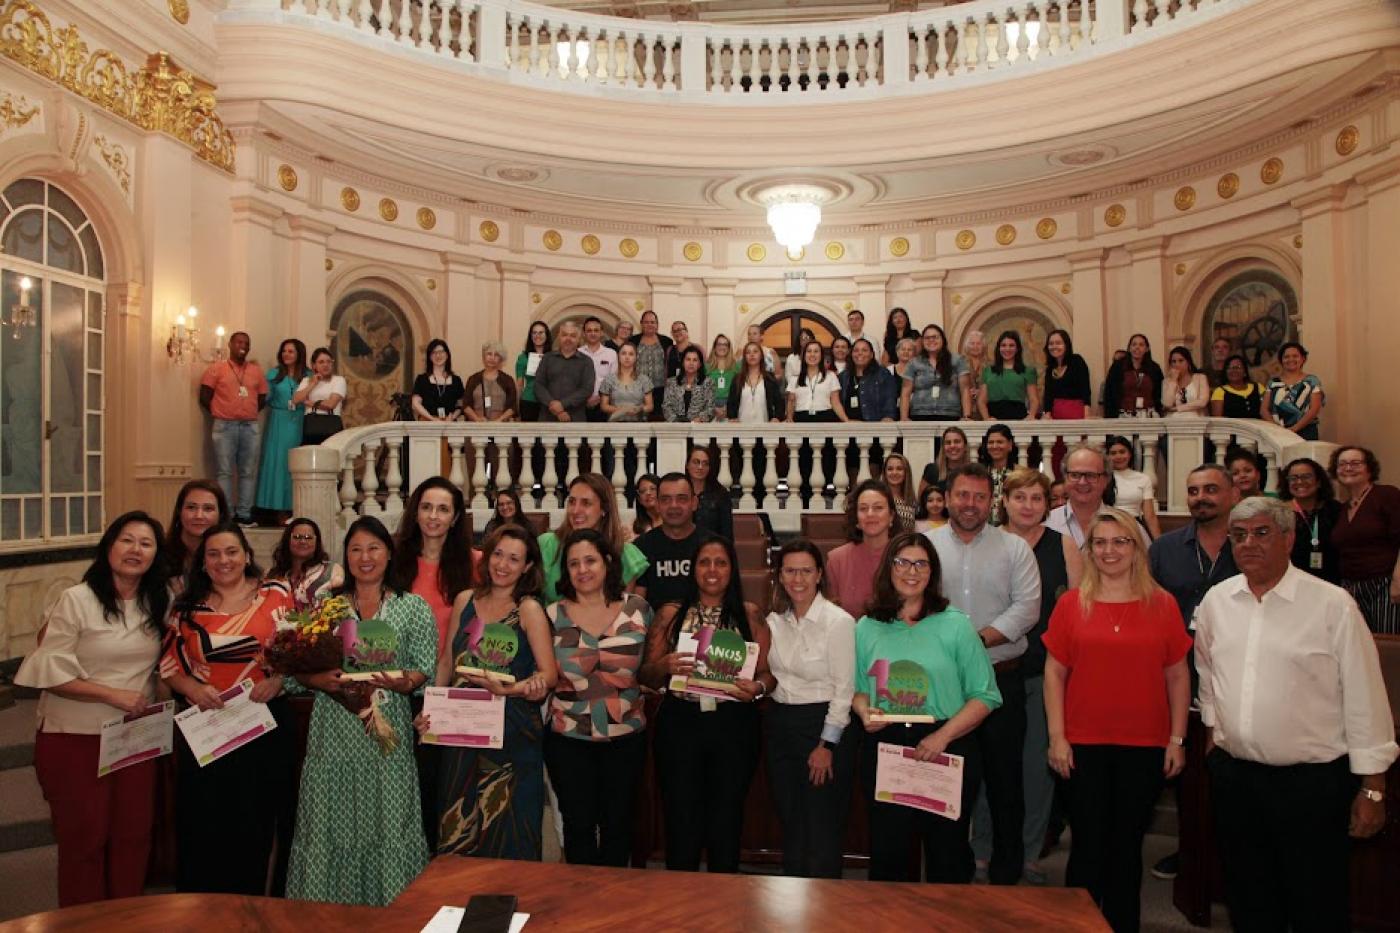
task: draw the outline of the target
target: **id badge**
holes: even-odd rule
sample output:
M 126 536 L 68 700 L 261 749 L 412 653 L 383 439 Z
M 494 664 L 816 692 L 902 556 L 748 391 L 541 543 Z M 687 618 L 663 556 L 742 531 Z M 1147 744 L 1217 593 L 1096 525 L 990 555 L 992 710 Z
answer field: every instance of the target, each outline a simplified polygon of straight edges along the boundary
M 489 412 L 492 406 L 492 397 L 488 395 L 483 395 L 483 407 Z
M 446 413 L 445 408 L 439 406 L 436 411 L 439 418 L 446 418 Z
M 1137 397 L 1135 400 L 1135 406 L 1137 409 L 1141 409 L 1145 408 L 1145 399 L 1141 397 Z
M 935 384 L 930 390 L 930 398 L 935 401 L 940 398 L 941 390 L 941 386 Z
M 247 398 L 249 394 L 246 386 L 240 385 L 238 390 L 238 394 L 240 398 Z
M 722 376 L 718 376 L 716 381 L 716 385 L 718 390 L 722 392 L 726 389 L 726 377 Z
M 851 403 L 850 407 L 854 410 L 855 409 L 859 409 L 860 405 L 860 401 L 858 396 L 851 396 Z
M 1321 570 L 1323 566 L 1323 554 L 1319 551 L 1314 550 L 1310 552 L 1309 559 L 1309 569 L 1314 570 Z

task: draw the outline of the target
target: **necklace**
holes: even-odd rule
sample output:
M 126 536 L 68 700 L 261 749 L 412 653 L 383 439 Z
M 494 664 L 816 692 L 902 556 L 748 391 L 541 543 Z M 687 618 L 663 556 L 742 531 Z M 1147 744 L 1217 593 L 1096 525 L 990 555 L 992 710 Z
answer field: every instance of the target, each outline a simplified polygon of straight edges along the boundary
M 362 620 L 366 618 L 360 608 L 357 591 L 353 590 L 350 595 L 352 605 L 358 618 Z M 382 584 L 379 589 L 379 593 L 375 609 L 376 614 L 383 607 L 385 590 Z
M 1114 633 L 1120 633 L 1122 623 L 1128 612 L 1132 607 L 1132 602 L 1119 606 L 1117 612 L 1111 621 Z M 1106 603 L 1103 605 L 1111 605 Z

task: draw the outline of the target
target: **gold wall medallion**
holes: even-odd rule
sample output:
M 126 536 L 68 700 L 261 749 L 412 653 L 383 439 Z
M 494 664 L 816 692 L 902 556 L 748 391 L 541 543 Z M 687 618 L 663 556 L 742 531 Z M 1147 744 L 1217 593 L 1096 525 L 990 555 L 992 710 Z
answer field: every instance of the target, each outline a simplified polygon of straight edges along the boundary
M 1185 263 L 1179 262 L 1174 267 L 1175 274 L 1178 276 L 1184 275 L 1186 271 L 1187 267 Z
M 963 295 L 956 293 L 951 296 L 951 303 L 955 306 L 959 306 L 963 300 Z
M 1235 173 L 1231 172 L 1224 175 L 1220 178 L 1217 184 L 1217 192 L 1220 198 L 1224 199 L 1228 199 L 1232 197 L 1238 192 L 1240 184 L 1239 176 Z
M 1261 180 L 1267 185 L 1272 185 L 1279 181 L 1282 176 L 1284 169 L 1284 163 L 1279 157 L 1271 157 L 1261 166 L 1260 173 Z
M 1036 226 L 1036 234 L 1041 239 L 1049 239 L 1055 236 L 1058 229 L 1057 222 L 1052 218 L 1047 217 L 1040 220 Z
M 629 259 L 634 258 L 638 255 L 640 250 L 638 242 L 631 238 L 625 238 L 619 242 L 619 251 L 622 256 Z
M 996 241 L 1003 246 L 1012 244 L 1015 240 L 1017 236 L 1017 230 L 1012 224 L 1003 224 L 997 230 L 995 236 Z
M 910 249 L 910 241 L 904 237 L 897 237 L 890 241 L 889 248 L 890 254 L 897 258 L 903 257 L 909 253 Z
M 479 233 L 483 240 L 487 242 L 494 242 L 500 237 L 500 228 L 494 221 L 486 220 L 479 225 Z
M 697 242 L 692 241 L 686 243 L 683 248 L 682 253 L 686 260 L 692 262 L 697 262 L 702 258 L 703 252 L 702 246 Z
M 298 185 L 298 177 L 296 172 L 290 165 L 282 164 L 277 171 L 277 177 L 279 184 L 285 191 L 290 192 L 295 191 Z
M 756 263 L 763 262 L 766 258 L 766 249 L 764 245 L 760 243 L 752 243 L 747 247 L 746 254 L 749 261 Z
M 639 312 L 645 309 L 645 304 L 642 300 L 638 299 L 633 302 L 634 310 Z
M 849 312 L 854 310 L 854 303 L 850 301 L 846 301 L 843 305 L 843 310 Z
M 1060 290 L 1062 294 L 1067 295 L 1071 294 L 1072 288 L 1071 283 L 1067 282 L 1062 283 Z
M 340 195 L 341 202 L 344 209 L 350 212 L 356 212 L 361 205 L 361 201 L 359 193 L 354 188 L 346 186 L 342 188 Z
M 970 230 L 962 230 L 956 235 L 955 244 L 959 250 L 967 250 L 973 247 L 976 242 L 976 236 L 974 232 Z
M 1190 186 L 1183 186 L 1175 194 L 1173 203 L 1177 210 L 1182 211 L 1190 210 L 1196 202 L 1196 192 L 1194 188 Z
M 543 245 L 550 251 L 557 251 L 563 246 L 563 236 L 556 230 L 550 229 L 545 231 L 542 238 Z
M 103 134 L 95 137 L 94 142 L 102 156 L 104 161 L 116 177 L 124 193 L 130 194 L 131 177 L 129 161 L 125 151 L 120 145 L 110 142 Z
M 583 237 L 581 241 L 581 247 L 584 253 L 588 255 L 595 255 L 601 250 L 601 241 L 596 235 L 588 234 Z
M 1358 128 L 1354 125 L 1348 125 L 1341 130 L 1336 138 L 1335 147 L 1337 153 L 1342 156 L 1347 156 L 1356 150 L 1359 143 L 1360 136 Z
M 168 0 L 168 7 L 170 14 L 175 21 L 182 25 L 187 25 L 190 17 L 190 9 L 188 0 Z
M 1302 249 L 1303 245 L 1303 237 L 1300 235 L 1295 235 L 1292 242 L 1295 249 Z
M 1120 203 L 1111 204 L 1105 211 L 1104 216 L 1104 221 L 1108 227 L 1118 227 L 1126 220 L 1126 208 Z
M 382 198 L 379 203 L 379 211 L 380 215 L 385 221 L 392 222 L 396 220 L 399 214 L 399 208 L 395 201 L 389 198 Z
M 740 312 L 747 314 L 751 309 L 749 304 L 745 303 L 740 305 Z
M 430 278 L 425 281 L 426 288 L 430 291 L 435 291 L 437 287 L 437 283 L 434 278 Z
M 334 267 L 334 263 L 331 259 L 327 258 L 324 263 L 325 271 L 332 271 Z
M 435 212 L 430 208 L 425 206 L 419 208 L 416 214 L 416 220 L 419 226 L 424 230 L 431 230 L 436 226 L 437 220 Z
M 836 241 L 828 243 L 825 248 L 825 254 L 828 259 L 832 261 L 839 261 L 845 256 L 845 248 L 843 244 Z
M 532 303 L 536 304 L 540 304 L 542 300 L 541 294 L 537 292 L 533 292 L 531 296 Z

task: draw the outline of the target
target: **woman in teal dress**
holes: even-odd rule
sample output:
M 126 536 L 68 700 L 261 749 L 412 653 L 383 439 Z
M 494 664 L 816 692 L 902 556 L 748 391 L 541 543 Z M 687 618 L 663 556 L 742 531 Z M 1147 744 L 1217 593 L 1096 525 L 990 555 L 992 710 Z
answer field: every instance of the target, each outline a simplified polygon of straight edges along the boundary
M 507 698 L 502 749 L 443 747 L 438 781 L 438 853 L 540 861 L 544 799 L 543 728 L 540 705 L 557 681 L 551 628 L 538 597 L 542 584 L 540 553 L 529 528 L 505 524 L 488 535 L 481 548 L 485 560 L 478 564 L 481 585 L 456 597 L 449 636 L 452 650 L 440 656 L 436 682 L 440 686 L 476 686 Z M 501 653 L 492 658 L 477 650 L 484 642 Z M 431 728 L 426 714 L 414 721 L 421 733 Z M 486 674 L 460 674 L 463 667 L 481 668 Z M 492 671 L 511 675 L 513 683 L 490 675 Z
M 394 666 L 401 674 L 376 674 L 373 684 L 380 689 L 375 700 L 399 739 L 396 748 L 384 755 L 358 718 L 329 695 L 341 690 L 342 670 L 334 670 L 286 681 L 289 693 L 306 686 L 321 692 L 315 698 L 301 783 L 295 832 L 285 893 L 291 899 L 383 906 L 395 899 L 427 865 L 429 855 L 423 832 L 413 744 L 415 739 L 408 695 L 420 691 L 436 667 L 437 631 L 431 611 L 422 597 L 386 588 L 393 556 L 393 538 L 378 519 L 365 515 L 350 525 L 344 548 L 347 582 L 335 592 L 346 597 L 359 620 L 379 619 L 388 625 L 396 638 Z
M 278 514 L 279 522 L 289 518 L 293 509 L 292 484 L 288 461 L 289 450 L 301 444 L 305 405 L 294 404 L 291 397 L 308 372 L 306 349 L 302 341 L 292 338 L 283 341 L 278 352 L 278 365 L 268 369 L 266 375 L 268 386 L 268 416 L 262 439 L 261 458 L 255 502 L 257 508 Z

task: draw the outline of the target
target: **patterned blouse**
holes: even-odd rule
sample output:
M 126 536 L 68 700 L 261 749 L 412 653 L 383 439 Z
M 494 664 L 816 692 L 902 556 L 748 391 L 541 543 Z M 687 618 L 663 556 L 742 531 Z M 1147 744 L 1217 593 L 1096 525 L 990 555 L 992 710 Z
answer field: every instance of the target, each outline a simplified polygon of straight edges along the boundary
M 277 621 L 294 607 L 286 586 L 277 582 L 264 583 L 253 603 L 238 613 L 230 615 L 202 605 L 187 613 L 176 615 L 166 637 L 159 667 L 160 675 L 164 680 L 183 673 L 222 691 L 247 678 L 259 683 L 265 676 L 261 663 L 262 647 L 275 631 Z
M 714 420 L 716 411 L 714 383 L 707 378 L 696 382 L 690 387 L 684 386 L 671 379 L 666 382 L 663 397 L 663 413 L 667 422 L 677 423 L 698 421 L 709 422 Z
M 651 607 L 638 596 L 626 595 L 619 614 L 600 639 L 578 628 L 567 616 L 563 600 L 546 609 L 552 626 L 555 652 L 560 677 L 549 704 L 550 728 L 559 735 L 587 741 L 608 741 L 645 730 L 643 701 L 637 674 L 643 659 L 646 634 L 652 619 Z

